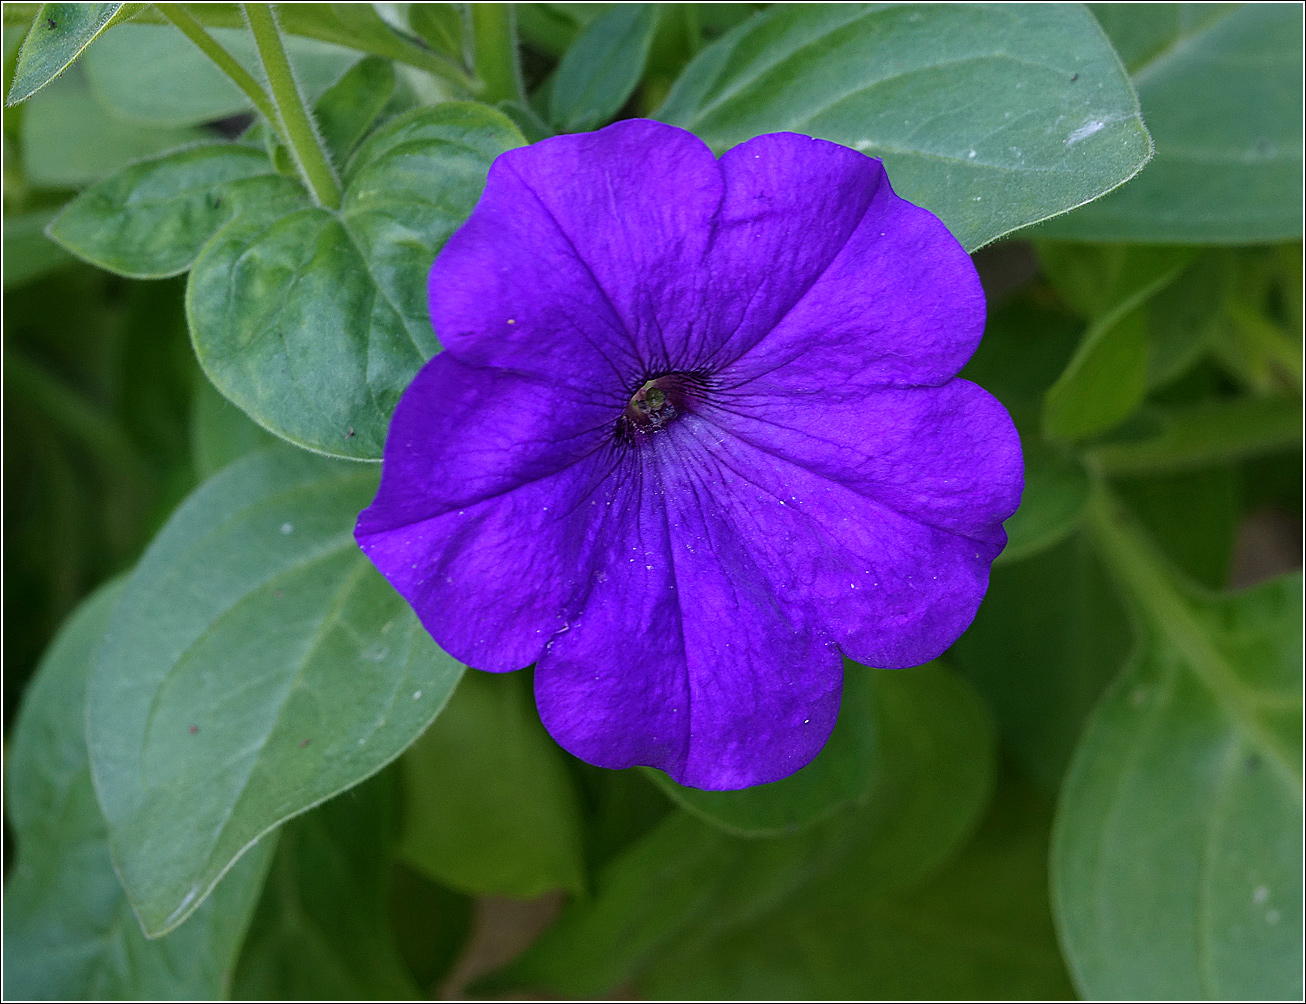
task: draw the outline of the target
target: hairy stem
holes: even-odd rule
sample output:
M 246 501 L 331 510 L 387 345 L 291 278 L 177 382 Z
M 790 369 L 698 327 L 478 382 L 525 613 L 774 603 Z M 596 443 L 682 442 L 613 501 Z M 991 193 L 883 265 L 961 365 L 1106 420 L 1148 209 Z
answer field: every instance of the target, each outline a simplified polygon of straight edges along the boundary
M 283 135 L 303 178 L 320 205 L 337 210 L 341 204 L 341 190 L 333 167 L 322 145 L 294 78 L 270 4 L 252 4 L 245 4 L 244 8 L 268 81 Z
M 515 23 L 510 5 L 502 3 L 474 3 L 470 5 L 473 43 L 475 73 L 485 86 L 479 97 L 488 103 L 504 100 L 526 101 L 517 57 Z
M 279 123 L 275 108 L 269 96 L 256 79 L 209 34 L 202 25 L 189 14 L 182 5 L 173 3 L 160 3 L 155 5 L 160 12 L 190 39 L 200 50 L 242 90 L 272 127 L 278 129 Z

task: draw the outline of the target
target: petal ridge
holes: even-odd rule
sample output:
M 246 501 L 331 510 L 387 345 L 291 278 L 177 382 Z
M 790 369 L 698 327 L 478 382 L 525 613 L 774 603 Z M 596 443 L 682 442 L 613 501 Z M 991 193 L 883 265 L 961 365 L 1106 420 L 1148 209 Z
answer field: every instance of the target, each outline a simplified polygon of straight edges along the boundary
M 1019 436 L 1005 411 L 997 401 L 976 385 L 959 377 L 940 387 L 906 388 L 920 391 L 943 390 L 954 384 L 970 387 L 994 406 L 993 413 L 1006 419 L 1006 428 L 1002 430 L 1014 450 L 1014 462 L 1007 471 L 998 472 L 985 483 L 991 486 L 1002 481 L 1001 475 L 1013 475 L 1006 500 L 995 504 L 997 508 L 985 514 L 981 530 L 975 531 L 949 525 L 937 516 L 912 510 L 885 490 L 885 483 L 867 475 L 857 475 L 848 470 L 833 472 L 824 465 L 806 462 L 792 451 L 782 451 L 740 427 L 713 418 L 713 411 L 726 412 L 725 408 L 707 408 L 699 416 L 725 436 L 730 436 L 758 451 L 831 484 L 859 495 L 907 519 L 976 543 L 990 546 L 993 542 L 988 530 L 1005 522 L 1019 506 L 1023 481 Z M 836 440 L 823 438 L 811 431 L 794 426 L 785 425 L 757 415 L 746 415 L 747 422 L 770 426 L 845 451 L 848 446 Z
M 854 225 L 816 273 L 807 280 L 802 290 L 776 319 L 751 342 L 739 348 L 735 355 L 724 359 L 713 358 L 710 363 L 713 367 L 718 368 L 735 361 L 748 353 L 773 330 L 781 325 L 784 321 L 803 301 L 811 291 L 824 277 L 862 225 L 872 206 L 879 187 L 888 181 L 881 158 L 874 158 L 849 150 L 876 166 L 875 187 L 871 192 Z M 742 156 L 744 150 L 759 139 L 769 139 L 777 137 L 808 139 L 842 150 L 850 149 L 817 138 L 791 132 L 780 132 L 752 139 L 725 152 L 719 160 L 724 173 L 727 158 L 739 151 L 738 156 Z M 761 291 L 760 285 L 754 290 L 735 330 L 730 337 L 723 339 L 716 350 L 720 351 L 730 345 L 730 338 L 743 325 L 753 301 Z M 713 227 L 713 239 L 718 231 Z
M 791 605 L 793 619 L 819 625 L 831 634 L 844 654 L 866 664 L 889 668 L 918 665 L 938 655 L 959 636 L 974 615 L 987 584 L 987 569 L 1006 537 L 999 523 L 986 541 L 927 525 L 780 458 L 775 459 L 733 436 L 712 436 L 694 453 L 701 463 L 714 465 L 722 476 L 699 472 L 696 476 L 710 484 L 715 480 L 724 519 L 739 526 L 738 536 L 751 544 L 755 562 L 777 598 L 799 597 Z M 734 485 L 745 484 L 757 494 L 749 501 Z M 909 566 L 901 564 L 904 553 L 917 555 Z M 838 589 L 851 581 L 852 593 Z M 770 477 L 783 491 L 764 482 Z M 946 598 L 942 609 L 933 604 Z
M 626 533 L 649 558 L 608 562 L 612 578 L 595 585 L 582 614 L 554 641 L 537 666 L 536 687 L 542 720 L 561 745 L 592 763 L 617 769 L 643 763 L 662 768 L 682 783 L 712 789 L 736 788 L 780 779 L 809 762 L 825 742 L 837 714 L 843 660 L 827 636 L 796 617 L 799 611 L 782 603 L 732 525 L 721 521 L 696 478 L 666 464 L 650 463 L 641 482 L 628 493 L 634 519 L 647 521 Z M 638 674 L 641 663 L 651 672 Z

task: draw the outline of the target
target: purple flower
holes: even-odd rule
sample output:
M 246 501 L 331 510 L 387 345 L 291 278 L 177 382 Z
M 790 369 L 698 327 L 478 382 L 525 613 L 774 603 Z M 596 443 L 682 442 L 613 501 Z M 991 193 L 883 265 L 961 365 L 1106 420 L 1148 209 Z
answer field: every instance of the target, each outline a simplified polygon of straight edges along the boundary
M 887 669 L 917 665 L 938 655 L 969 626 L 1024 482 L 1018 438 L 1007 413 L 985 390 L 955 376 L 979 343 L 986 315 L 983 294 L 970 258 L 937 218 L 895 196 L 880 161 L 831 143 L 793 134 L 762 135 L 716 158 L 695 135 L 655 122 L 632 119 L 592 133 L 556 137 L 498 157 L 478 207 L 433 263 L 428 287 L 432 322 L 445 348 L 414 378 L 392 419 L 377 498 L 358 520 L 357 541 L 450 655 L 494 673 L 536 664 L 535 690 L 542 721 L 563 748 L 600 767 L 652 764 L 687 786 L 725 790 L 779 780 L 810 762 L 834 728 L 845 657 Z

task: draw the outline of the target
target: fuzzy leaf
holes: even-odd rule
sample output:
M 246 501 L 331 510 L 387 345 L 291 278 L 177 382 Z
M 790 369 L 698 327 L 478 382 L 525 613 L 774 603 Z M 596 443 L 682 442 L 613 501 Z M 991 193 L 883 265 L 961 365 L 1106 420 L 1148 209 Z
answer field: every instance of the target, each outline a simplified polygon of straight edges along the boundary
M 168 932 L 200 904 L 227 868 L 259 837 L 282 821 L 366 778 L 394 758 L 426 728 L 452 692 L 463 669 L 436 647 L 410 610 L 359 551 L 352 537 L 353 518 L 375 492 L 376 468 L 333 462 L 280 446 L 240 459 L 207 482 L 179 508 L 143 556 L 124 591 L 98 655 L 88 697 L 87 735 L 97 790 L 119 874 L 143 925 L 152 936 Z
M 1079 5 L 960 5 L 780 4 L 745 22 L 700 53 L 682 75 L 656 117 L 697 133 L 719 152 L 764 132 L 792 131 L 831 140 L 883 159 L 896 193 L 936 214 L 970 251 L 1006 233 L 1089 202 L 1135 175 L 1150 156 L 1151 146 L 1133 90 L 1111 46 L 1088 11 Z
M 147 940 L 115 874 L 105 822 L 96 801 L 84 735 L 85 695 L 94 657 L 125 584 L 120 579 L 101 588 L 72 615 L 53 642 L 26 693 L 8 753 L 6 776 L 9 816 L 19 846 L 17 859 L 9 874 L 4 897 L 4 996 L 8 999 L 207 999 L 225 996 L 239 945 L 251 917 L 276 838 L 266 837 L 227 874 L 211 898 L 174 932 L 155 940 Z

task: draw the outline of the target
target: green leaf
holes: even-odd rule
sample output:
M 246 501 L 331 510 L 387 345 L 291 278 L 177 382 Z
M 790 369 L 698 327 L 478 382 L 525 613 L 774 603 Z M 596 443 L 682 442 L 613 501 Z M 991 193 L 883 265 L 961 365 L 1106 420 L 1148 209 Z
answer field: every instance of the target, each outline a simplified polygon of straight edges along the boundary
M 1302 12 L 1298 5 L 1272 3 L 1248 4 L 1117 4 L 1093 6 L 1106 31 L 1126 59 L 1157 154 L 1144 173 L 1110 196 L 1045 227 L 1046 235 L 1084 240 L 1221 244 L 1265 242 L 1301 236 L 1302 140 Z
M 656 117 L 697 133 L 719 152 L 759 134 L 784 130 L 814 135 L 882 158 L 897 194 L 935 213 L 970 251 L 1006 233 L 1081 205 L 1121 184 L 1140 169 L 1152 151 L 1133 92 L 1113 50 L 1087 10 L 1077 5 L 778 5 L 750 19 L 700 53 L 683 74 Z
M 212 134 L 193 128 L 157 128 L 139 125 L 109 115 L 93 100 L 80 64 L 69 69 L 22 108 L 21 149 L 24 177 L 31 186 L 41 188 L 78 188 L 91 184 L 141 159 L 188 144 L 212 139 Z
M 557 57 L 561 56 L 588 24 L 618 5 L 607 3 L 523 3 L 515 5 L 519 32 L 525 42 L 549 55 Z
M 1106 431 L 1133 413 L 1146 395 L 1149 351 L 1147 304 L 1156 294 L 1170 284 L 1192 260 L 1191 250 L 1130 248 L 1117 255 L 1110 250 L 1103 252 L 1113 265 L 1108 282 L 1097 284 L 1082 279 L 1076 284 L 1078 291 L 1067 297 L 1074 305 L 1087 309 L 1092 320 L 1076 352 L 1057 381 L 1049 388 L 1044 402 L 1043 421 L 1045 434 L 1053 440 L 1074 441 Z M 1041 257 L 1055 284 L 1067 286 L 1059 277 L 1052 248 L 1041 248 Z M 1093 289 L 1097 297 L 1087 300 L 1085 289 Z M 1095 256 L 1098 249 L 1089 249 L 1088 255 Z M 1070 255 L 1085 254 L 1070 248 Z
M 409 864 L 442 883 L 465 892 L 530 898 L 558 888 L 579 894 L 585 886 L 578 802 L 562 753 L 540 723 L 526 673 L 500 677 L 474 671 L 465 675 L 444 714 L 400 760 L 405 796 L 401 851 Z
M 1090 245 L 1040 240 L 1034 245 L 1042 272 L 1070 307 L 1087 320 L 1097 320 L 1131 299 L 1153 295 L 1188 266 L 1196 254 L 1195 249 L 1178 247 L 1144 247 L 1125 245 Z
M 908 670 L 862 670 L 874 675 L 881 742 L 881 770 L 876 789 L 852 818 L 861 820 L 863 844 L 858 848 L 865 874 L 884 890 L 904 888 L 930 875 L 951 859 L 973 831 L 992 795 L 996 766 L 996 739 L 990 715 L 973 687 L 938 661 Z
M 1222 266 L 1223 315 L 1207 344 L 1218 362 L 1240 385 L 1259 395 L 1289 392 L 1302 395 L 1302 246 L 1299 242 L 1280 246 L 1210 251 L 1206 253 Z
M 17 286 L 41 277 L 73 260 L 67 252 L 45 236 L 45 229 L 57 212 L 56 208 L 21 214 L 6 214 L 3 223 L 3 284 L 5 288 Z
M 414 32 L 433 48 L 450 56 L 460 63 L 465 63 L 465 44 L 466 26 L 458 4 L 450 3 L 424 3 L 409 4 L 408 17 L 409 25 Z
M 66 250 L 102 268 L 134 278 L 161 278 L 182 273 L 191 267 L 204 244 L 247 203 L 258 205 L 276 197 L 296 197 L 300 190 L 292 181 L 278 177 L 264 152 L 255 148 L 231 143 L 216 143 L 189 147 L 126 168 L 80 194 L 68 204 L 51 225 L 48 235 Z
M 977 383 L 998 397 L 1011 415 L 1020 433 L 1025 470 L 1025 482 L 1020 507 L 1004 524 L 1009 540 L 997 562 L 1008 565 L 1055 545 L 1077 526 L 1088 492 L 1088 479 L 1080 461 L 1060 446 L 1044 441 L 1038 420 L 1041 398 L 1072 355 L 1079 330 L 1068 315 L 1038 305 L 1027 295 L 1009 303 L 990 317 L 981 345 L 961 375 Z
M 421 987 L 428 989 L 427 997 L 434 996 L 429 990 L 439 987 L 457 961 L 472 927 L 474 904 L 472 898 L 432 882 L 397 860 L 394 864 L 389 907 L 390 922 L 402 957 Z
M 795 999 L 873 1000 L 1068 999 L 1073 995 L 1057 946 L 1047 899 L 1046 862 L 1050 811 L 1038 795 L 1016 783 L 1001 786 L 991 813 L 973 841 L 947 869 L 923 885 L 886 893 L 855 857 L 779 908 L 707 944 L 685 943 L 683 952 L 667 953 L 637 985 L 647 998 L 740 1000 Z
M 573 901 L 558 920 L 519 959 L 472 990 L 479 996 L 508 996 L 507 990 L 543 988 L 558 997 L 598 998 L 625 984 L 647 964 L 651 956 L 690 921 L 712 910 L 739 842 L 685 811 L 677 810 L 606 866 L 599 875 L 596 895 L 591 899 Z M 767 875 L 757 877 L 765 885 Z
M 143 125 L 178 127 L 196 125 L 255 110 L 246 95 L 199 49 L 172 25 L 127 24 L 114 29 L 88 51 L 83 66 L 97 102 L 117 117 Z M 315 101 L 360 60 L 356 50 L 288 34 L 284 40 L 301 91 L 309 102 Z M 209 29 L 214 39 L 260 82 L 264 79 L 256 48 L 247 26 Z M 194 7 L 189 12 L 202 18 L 203 7 Z
M 1056 792 L 1086 721 L 1103 689 L 1120 673 L 1133 648 L 1128 618 L 1084 534 L 1076 533 L 1054 547 L 1026 560 L 994 567 L 984 601 L 970 627 L 949 652 L 951 660 L 985 698 L 996 719 L 1006 745 L 1025 772 L 1047 793 Z
M 381 57 L 407 63 L 429 71 L 434 67 L 451 65 L 446 61 L 433 55 L 415 40 L 395 30 L 381 18 L 371 4 L 344 2 L 330 3 L 286 4 L 278 11 L 283 32 L 311 37 L 342 46 L 356 48 Z
M 582 801 L 585 856 L 590 875 L 594 875 L 637 840 L 649 832 L 673 810 L 673 803 L 643 769 L 606 770 L 573 758 L 568 761 Z
M 1130 11 L 1123 11 L 1113 4 L 1089 4 L 1090 9 L 1109 36 L 1127 70 L 1134 72 L 1167 52 L 1175 43 L 1177 36 L 1199 31 L 1211 21 L 1220 19 L 1239 5 L 1232 3 L 1187 4 L 1155 3 Z
M 1230 274 L 1222 324 L 1218 325 L 1209 344 L 1213 355 L 1234 380 L 1258 396 L 1288 392 L 1301 396 L 1303 383 L 1302 312 L 1302 250 L 1300 242 L 1283 246 L 1227 250 L 1219 255 Z
M 396 78 L 393 63 L 378 57 L 367 57 L 356 64 L 318 100 L 314 107 L 319 133 L 338 166 L 346 163 L 349 154 L 368 131 L 395 94 Z
M 85 693 L 94 654 L 124 587 L 120 579 L 101 588 L 70 617 L 53 642 L 26 693 L 7 754 L 6 785 L 10 821 L 19 846 L 17 859 L 9 873 L 4 899 L 4 994 L 7 999 L 203 999 L 224 996 L 238 947 L 255 905 L 275 838 L 262 841 L 234 867 L 207 902 L 180 928 L 158 940 L 146 940 L 115 874 L 104 822 L 95 798 L 84 735 Z
M 1067 777 L 1057 817 L 1052 856 L 1053 903 L 1067 957 L 1081 993 L 1093 998 L 1300 999 L 1302 991 L 1301 580 L 1299 573 L 1229 597 L 1198 594 L 1175 580 L 1136 530 L 1105 505 L 1097 506 L 1094 525 L 1103 554 L 1141 612 L 1146 640 L 1137 662 L 1115 684 L 1097 709 Z
M 98 796 L 107 819 L 115 865 L 146 931 L 157 936 L 181 922 L 252 842 L 280 822 L 364 779 L 398 755 L 431 721 L 447 700 L 463 670 L 436 647 L 411 611 L 358 550 L 351 534 L 356 513 L 370 501 L 377 483 L 375 468 L 341 464 L 278 446 L 238 461 L 207 482 L 178 509 L 142 557 L 124 593 L 98 657 L 88 696 L 87 733 Z
M 703 948 L 733 930 L 780 915 L 809 884 L 847 865 L 860 869 L 867 887 L 887 892 L 919 882 L 944 865 L 966 841 L 990 796 L 994 766 L 993 737 L 982 705 L 966 684 L 933 663 L 907 671 L 860 670 L 875 677 L 881 767 L 875 794 L 856 811 L 844 811 L 796 835 L 767 839 L 738 839 L 684 811 L 676 811 L 600 871 L 595 897 L 577 902 L 522 957 L 482 988 L 487 991 L 539 986 L 566 997 L 596 997 L 612 992 L 667 959 L 672 965 L 692 948 Z
M 869 796 L 883 769 L 876 719 L 874 674 L 850 662 L 844 672 L 844 688 L 836 727 L 827 743 L 813 762 L 784 780 L 737 791 L 708 791 L 680 786 L 660 771 L 647 768 L 650 775 L 678 804 L 727 832 L 740 836 L 771 836 L 795 832 Z
M 1242 514 L 1238 472 L 1231 465 L 1212 468 L 1116 480 L 1112 486 L 1159 547 L 1181 572 L 1193 581 L 1209 589 L 1221 589 L 1227 584 L 1239 519 Z
M 1218 330 L 1230 283 L 1229 270 L 1221 252 L 1206 252 L 1201 255 L 1150 300 L 1147 312 L 1148 339 L 1147 384 L 1150 389 L 1171 383 L 1189 369 L 1207 348 Z
M 111 23 L 124 5 L 120 3 L 48 3 L 42 5 L 37 11 L 19 54 L 14 77 L 6 102 L 10 107 L 19 104 L 45 86 L 73 62 Z
M 676 4 L 671 6 L 661 5 L 660 14 L 645 64 L 639 101 L 640 109 L 646 114 L 664 102 L 676 80 L 703 45 L 703 4 Z M 752 12 L 745 8 L 741 12 L 745 18 Z
M 360 142 L 377 124 L 416 107 L 418 100 L 408 80 L 397 76 L 391 61 L 369 56 L 354 65 L 316 101 L 313 110 L 318 132 L 337 168 L 347 166 L 351 155 Z M 257 120 L 241 136 L 239 142 L 262 146 L 277 173 L 298 181 L 302 178 L 291 154 L 277 133 L 261 120 Z
M 387 770 L 285 825 L 266 886 L 236 968 L 231 996 L 249 1000 L 388 1000 L 421 998 L 422 994 L 400 956 L 388 916 L 393 847 L 398 813 L 398 794 L 395 774 Z
M 643 75 L 651 43 L 659 22 L 660 13 L 658 4 L 620 4 L 590 23 L 568 48 L 552 80 L 549 97 L 549 121 L 561 131 L 577 132 L 595 128 L 611 120 L 631 96 Z
M 1212 347 L 1217 358 L 1236 380 L 1257 393 L 1268 394 L 1294 391 L 1300 396 L 1303 386 L 1302 327 L 1288 328 L 1271 320 L 1262 313 L 1248 308 L 1246 304 L 1235 301 L 1226 306 L 1227 323 L 1219 331 Z
M 704 34 L 712 37 L 721 34 L 767 7 L 767 3 L 729 3 L 705 3 L 693 4 Z
M 1138 304 L 1127 304 L 1125 309 L 1108 314 L 1087 329 L 1080 347 L 1061 378 L 1048 392 L 1043 413 L 1044 431 L 1049 438 L 1062 441 L 1080 440 L 1108 430 L 1133 413 L 1145 397 L 1147 354 L 1145 313 Z
M 194 265 L 187 290 L 188 317 L 199 361 L 214 384 L 261 425 L 295 444 L 328 454 L 359 459 L 380 458 L 392 409 L 418 369 L 439 347 L 428 317 L 426 275 L 438 250 L 472 210 L 484 186 L 490 163 L 498 154 L 524 142 L 509 120 L 486 106 L 448 103 L 394 118 L 371 135 L 354 155 L 346 172 L 344 204 L 339 214 L 313 206 L 306 196 L 265 205 L 249 204 L 207 244 Z
M 192 461 L 198 481 L 203 482 L 240 457 L 275 444 L 278 440 L 253 422 L 239 409 L 228 401 L 201 375 L 197 381 L 191 406 L 190 427 L 190 444 Z
M 1040 403 L 1048 387 L 1056 380 L 1073 354 L 1083 328 L 1070 314 L 1047 306 L 1046 297 L 1035 294 L 1020 296 L 988 317 L 983 338 L 975 354 L 960 375 L 977 383 L 998 398 L 1019 422 L 1028 417 L 1022 412 Z
M 1281 396 L 1265 398 L 1247 398 L 1213 401 L 1172 409 L 1153 408 L 1145 413 L 1153 427 L 1149 435 L 1135 439 L 1123 439 L 1096 447 L 1089 454 L 1097 465 L 1111 474 L 1164 472 L 1225 463 L 1286 448 L 1301 441 L 1301 398 Z
M 472 82 L 448 57 L 433 52 L 414 38 L 392 29 L 370 4 L 354 3 L 310 3 L 306 4 L 287 4 L 279 9 L 279 23 L 284 36 L 298 36 L 394 60 L 448 80 L 464 91 Z M 208 29 L 233 29 L 248 32 L 239 3 L 204 3 L 193 5 L 188 11 Z M 167 19 L 151 5 L 132 4 L 127 6 L 138 12 L 134 18 L 135 25 L 168 25 Z M 22 22 L 24 4 L 5 4 L 6 23 Z M 288 48 L 294 45 L 293 39 L 287 38 Z
M 524 137 L 530 144 L 557 134 L 555 130 L 542 118 L 531 105 L 508 99 L 495 102 L 494 107 L 507 116 L 521 132 Z
M 1209 251 L 1196 255 L 1192 248 L 1117 245 L 1088 245 L 1042 241 L 1036 246 L 1043 271 L 1070 307 L 1088 320 L 1096 320 L 1151 283 L 1160 281 L 1146 298 L 1146 384 L 1150 389 L 1167 384 L 1183 373 L 1208 346 L 1220 324 L 1224 305 L 1230 294 L 1237 262 L 1227 251 Z
M 186 335 L 180 283 L 128 283 L 79 262 L 36 282 L 5 292 L 3 311 L 6 462 L 13 488 L 5 502 L 6 554 L 4 603 L 6 682 L 11 704 L 62 620 L 91 586 L 133 565 L 157 526 L 155 514 L 177 487 L 185 495 L 184 438 L 185 400 L 195 366 Z
M 1020 509 L 1004 523 L 1009 539 L 998 560 L 1000 564 L 1010 564 L 1045 550 L 1065 538 L 1078 524 L 1090 491 L 1090 480 L 1081 462 L 1046 443 L 1036 432 L 1022 437 L 1025 480 Z

